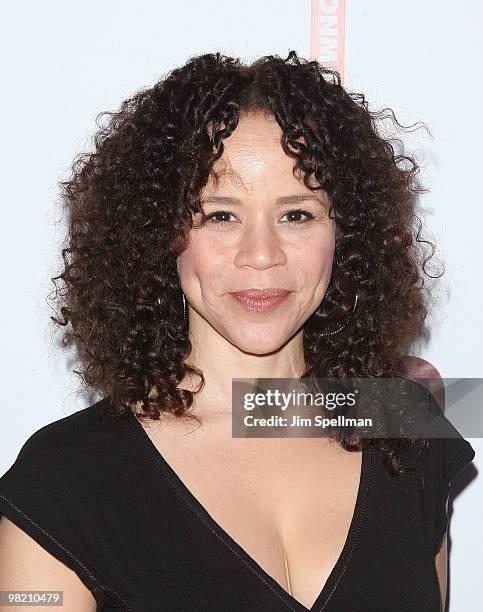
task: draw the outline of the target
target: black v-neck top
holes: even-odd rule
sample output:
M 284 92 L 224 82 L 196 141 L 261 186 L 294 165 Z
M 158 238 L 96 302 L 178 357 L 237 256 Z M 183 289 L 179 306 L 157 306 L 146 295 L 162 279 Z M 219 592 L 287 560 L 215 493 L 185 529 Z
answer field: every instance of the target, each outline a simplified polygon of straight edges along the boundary
M 101 401 L 41 428 L 24 443 L 14 464 L 0 479 L 0 511 L 78 575 L 95 596 L 98 611 L 124 610 L 135 612 L 307 612 L 307 608 L 288 593 L 216 523 L 158 451 L 134 415 L 115 422 L 103 412 L 107 400 Z M 336 612 L 440 612 L 440 597 L 434 557 L 447 526 L 445 503 L 451 480 L 476 455 L 468 440 L 459 438 L 430 439 L 427 453 L 420 455 L 409 449 L 405 457 L 419 472 L 410 471 L 391 478 L 377 449 L 370 447 L 363 452 L 360 482 L 353 517 L 341 555 L 310 611 Z

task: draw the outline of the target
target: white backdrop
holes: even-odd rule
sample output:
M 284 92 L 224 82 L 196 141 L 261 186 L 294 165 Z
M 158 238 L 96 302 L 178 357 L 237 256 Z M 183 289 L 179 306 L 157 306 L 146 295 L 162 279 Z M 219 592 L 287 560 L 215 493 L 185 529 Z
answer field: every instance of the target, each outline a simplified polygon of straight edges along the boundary
M 2 123 L 2 226 L 0 243 L 4 292 L 0 308 L 2 327 L 1 373 L 2 429 L 0 440 L 0 473 L 7 471 L 27 437 L 38 428 L 86 406 L 90 400 L 76 391 L 78 382 L 65 353 L 51 343 L 46 295 L 52 288 L 50 278 L 59 271 L 59 240 L 64 228 L 58 224 L 57 182 L 65 177 L 74 154 L 89 147 L 97 112 L 116 109 L 122 100 L 140 88 L 151 84 L 193 54 L 219 50 L 248 60 L 272 52 L 285 56 L 291 48 L 308 59 L 311 47 L 311 2 L 307 0 L 245 0 L 241 3 L 230 0 L 160 2 L 140 0 L 136 3 L 116 0 L 72 2 L 19 2 L 5 8 L 1 45 L 3 93 L 0 100 Z M 372 108 L 392 107 L 403 125 L 424 121 L 434 135 L 431 139 L 423 130 L 404 136 L 406 146 L 422 162 L 421 181 L 432 190 L 420 198 L 427 235 L 436 242 L 447 271 L 438 284 L 440 298 L 430 321 L 432 336 L 413 353 L 432 361 L 443 377 L 483 377 L 481 361 L 483 293 L 480 282 L 483 187 L 481 176 L 483 39 L 481 35 L 483 4 L 477 0 L 443 3 L 439 0 L 392 2 L 372 0 L 347 0 L 345 8 L 345 87 L 365 93 Z M 450 612 L 466 612 L 481 595 L 481 572 L 483 483 L 477 472 L 482 468 L 483 440 L 469 438 L 477 454 L 468 484 L 455 500 L 451 528 L 450 583 Z

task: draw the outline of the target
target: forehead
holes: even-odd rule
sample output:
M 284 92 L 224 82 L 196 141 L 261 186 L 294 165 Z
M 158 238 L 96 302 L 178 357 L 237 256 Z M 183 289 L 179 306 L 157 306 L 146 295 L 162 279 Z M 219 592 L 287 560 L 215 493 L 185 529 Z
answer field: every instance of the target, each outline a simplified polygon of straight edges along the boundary
M 218 187 L 228 187 L 232 189 L 249 191 L 264 183 L 269 183 L 273 186 L 277 185 L 298 184 L 302 179 L 294 177 L 293 168 L 296 160 L 284 152 L 281 143 L 282 131 L 274 117 L 267 116 L 261 113 L 246 113 L 241 115 L 237 127 L 229 137 L 223 140 L 224 148 L 223 155 L 214 163 L 206 188 L 210 191 Z

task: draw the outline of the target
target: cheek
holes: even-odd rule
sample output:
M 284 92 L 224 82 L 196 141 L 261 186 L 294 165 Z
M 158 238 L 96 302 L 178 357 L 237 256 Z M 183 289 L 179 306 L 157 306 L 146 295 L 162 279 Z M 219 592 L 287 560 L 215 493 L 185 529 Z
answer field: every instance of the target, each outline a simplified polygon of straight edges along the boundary
M 330 275 L 332 270 L 333 261 L 335 249 L 335 239 L 331 234 L 331 239 L 323 243 L 320 248 L 321 258 L 320 256 L 321 264 L 321 276 Z
M 315 247 L 320 255 L 321 269 L 323 273 L 331 270 L 334 256 L 336 240 L 335 231 L 335 227 L 333 224 L 328 228 L 326 227 L 324 232 L 319 241 L 319 244 Z
M 201 284 L 206 283 L 214 279 L 219 278 L 222 271 L 225 270 L 230 257 L 229 250 L 218 242 L 211 239 L 205 234 L 195 234 L 190 239 L 189 247 L 178 257 L 177 264 L 178 272 L 184 283 L 192 282 L 196 280 Z
M 324 232 L 318 232 L 311 236 L 309 236 L 300 244 L 294 247 L 288 257 L 291 266 L 300 277 L 303 277 L 304 284 L 308 286 L 312 286 L 320 281 L 330 277 L 332 267 L 335 248 L 335 237 L 333 232 L 328 228 L 324 228 Z

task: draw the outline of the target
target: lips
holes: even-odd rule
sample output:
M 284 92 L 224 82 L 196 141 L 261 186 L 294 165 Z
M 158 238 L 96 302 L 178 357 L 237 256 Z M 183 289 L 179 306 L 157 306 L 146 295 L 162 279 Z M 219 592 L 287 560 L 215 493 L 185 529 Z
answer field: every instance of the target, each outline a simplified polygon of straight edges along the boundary
M 233 291 L 233 295 L 244 297 L 249 297 L 259 299 L 265 299 L 270 298 L 281 297 L 287 294 L 288 290 L 277 288 L 268 288 L 266 289 L 250 289 L 242 291 L 234 292 Z
M 231 293 L 231 294 L 239 304 L 248 310 L 256 312 L 268 312 L 274 309 L 282 303 L 290 292 L 288 290 L 277 288 L 269 288 L 267 289 L 252 289 Z

